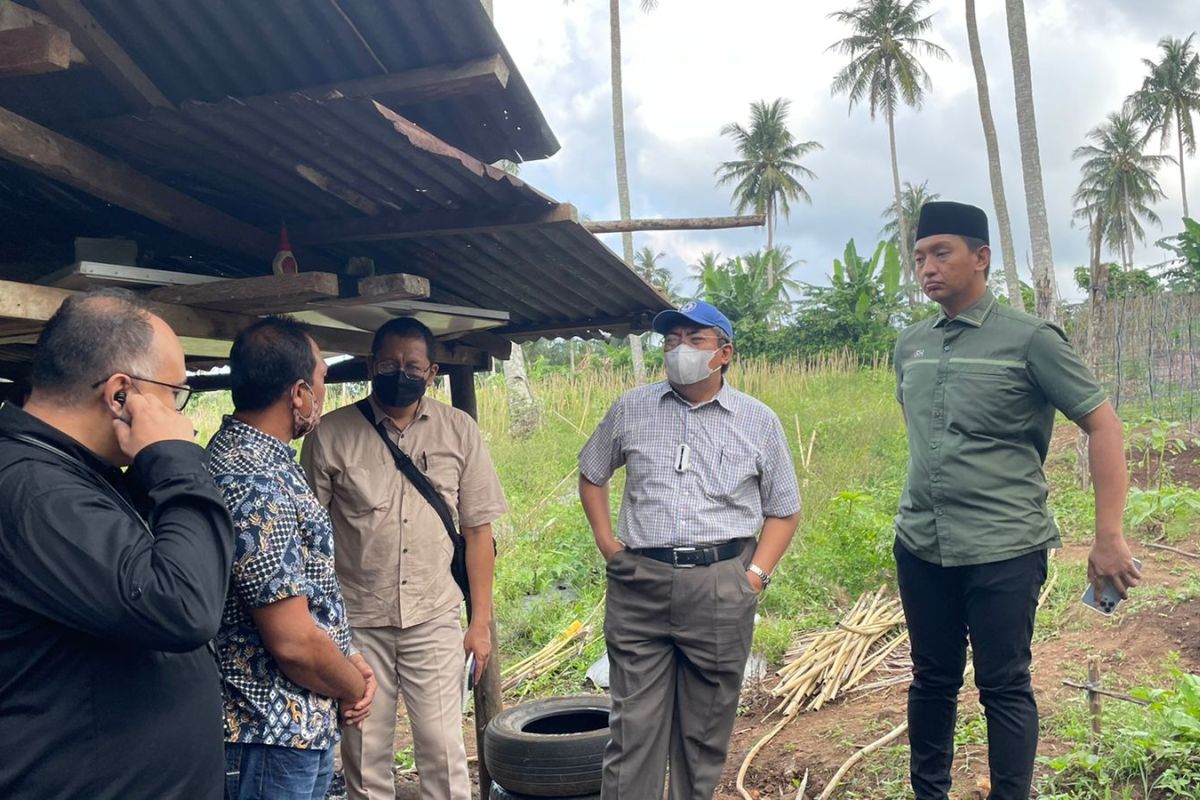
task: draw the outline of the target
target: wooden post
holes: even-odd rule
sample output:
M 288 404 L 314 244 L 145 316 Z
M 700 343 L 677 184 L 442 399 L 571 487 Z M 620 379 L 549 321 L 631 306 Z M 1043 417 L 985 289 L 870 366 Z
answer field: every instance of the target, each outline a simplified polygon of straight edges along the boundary
M 1094 736 L 1093 748 L 1098 749 L 1100 744 L 1101 728 L 1101 695 L 1096 691 L 1100 686 L 1099 660 L 1097 656 L 1090 656 L 1088 666 L 1088 696 L 1089 706 L 1092 717 L 1092 728 Z
M 487 725 L 502 709 L 503 705 L 500 672 L 500 661 L 497 629 L 494 618 L 489 625 L 492 644 L 492 653 L 487 666 L 474 691 L 476 742 L 477 748 L 480 800 L 487 800 L 492 785 L 484 753 L 484 738 Z M 474 376 L 474 370 L 468 366 L 453 366 L 448 369 L 452 402 L 455 407 L 466 412 L 476 419 L 478 415 Z

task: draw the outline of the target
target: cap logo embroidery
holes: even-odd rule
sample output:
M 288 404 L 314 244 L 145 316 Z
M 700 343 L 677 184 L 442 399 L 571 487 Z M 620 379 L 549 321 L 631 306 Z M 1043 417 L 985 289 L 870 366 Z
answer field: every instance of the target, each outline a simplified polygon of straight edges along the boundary
M 913 354 L 913 358 L 920 358 L 925 355 L 925 351 L 922 349 L 916 349 Z
M 696 308 L 696 303 L 693 301 L 687 303 L 680 307 L 680 311 L 684 312 L 688 312 Z

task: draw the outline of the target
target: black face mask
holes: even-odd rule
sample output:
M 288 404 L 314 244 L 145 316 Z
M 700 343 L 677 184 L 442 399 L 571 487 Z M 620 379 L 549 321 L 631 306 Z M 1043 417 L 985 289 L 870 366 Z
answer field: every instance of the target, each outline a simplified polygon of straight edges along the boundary
M 404 408 L 416 402 L 426 393 L 426 382 L 424 378 L 413 379 L 401 371 L 390 374 L 377 374 L 372 381 L 372 389 L 378 401 L 386 406 L 394 408 Z

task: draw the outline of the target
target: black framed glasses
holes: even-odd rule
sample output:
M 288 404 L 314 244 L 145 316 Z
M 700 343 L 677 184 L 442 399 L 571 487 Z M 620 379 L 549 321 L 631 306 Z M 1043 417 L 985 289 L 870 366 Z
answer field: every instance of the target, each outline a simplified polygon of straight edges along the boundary
M 178 385 L 137 376 L 129 373 L 128 377 L 135 381 L 139 381 L 169 388 L 172 392 L 175 410 L 181 412 L 185 409 L 194 391 L 189 385 Z M 91 388 L 94 390 L 106 382 L 109 378 L 105 378 L 93 384 Z
M 414 365 L 409 365 L 402 368 L 397 363 L 390 361 L 381 361 L 376 366 L 376 372 L 381 375 L 393 375 L 398 372 L 402 372 L 409 378 L 415 380 L 425 380 L 428 376 L 429 371 L 432 367 L 421 368 Z

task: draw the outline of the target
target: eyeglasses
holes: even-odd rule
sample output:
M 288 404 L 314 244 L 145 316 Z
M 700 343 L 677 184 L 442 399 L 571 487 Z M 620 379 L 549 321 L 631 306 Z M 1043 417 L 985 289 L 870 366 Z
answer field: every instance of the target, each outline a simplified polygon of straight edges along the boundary
M 182 412 L 188 403 L 194 391 L 190 386 L 172 384 L 129 374 L 128 377 L 133 380 L 170 388 L 172 391 L 174 406 L 176 411 Z M 106 382 L 108 378 L 95 382 L 91 387 L 94 390 Z
M 713 336 L 708 336 L 698 333 L 685 336 L 681 336 L 673 334 L 664 337 L 664 349 L 669 350 L 673 349 L 685 342 L 691 346 L 696 347 L 701 347 L 715 341 L 719 347 L 724 346 L 725 342 L 719 337 Z
M 401 371 L 409 378 L 415 380 L 424 380 L 427 376 L 429 371 L 432 367 L 421 368 L 414 365 L 409 365 L 401 369 L 399 365 L 391 361 L 383 361 L 376 364 L 376 372 L 381 375 L 393 375 Z

